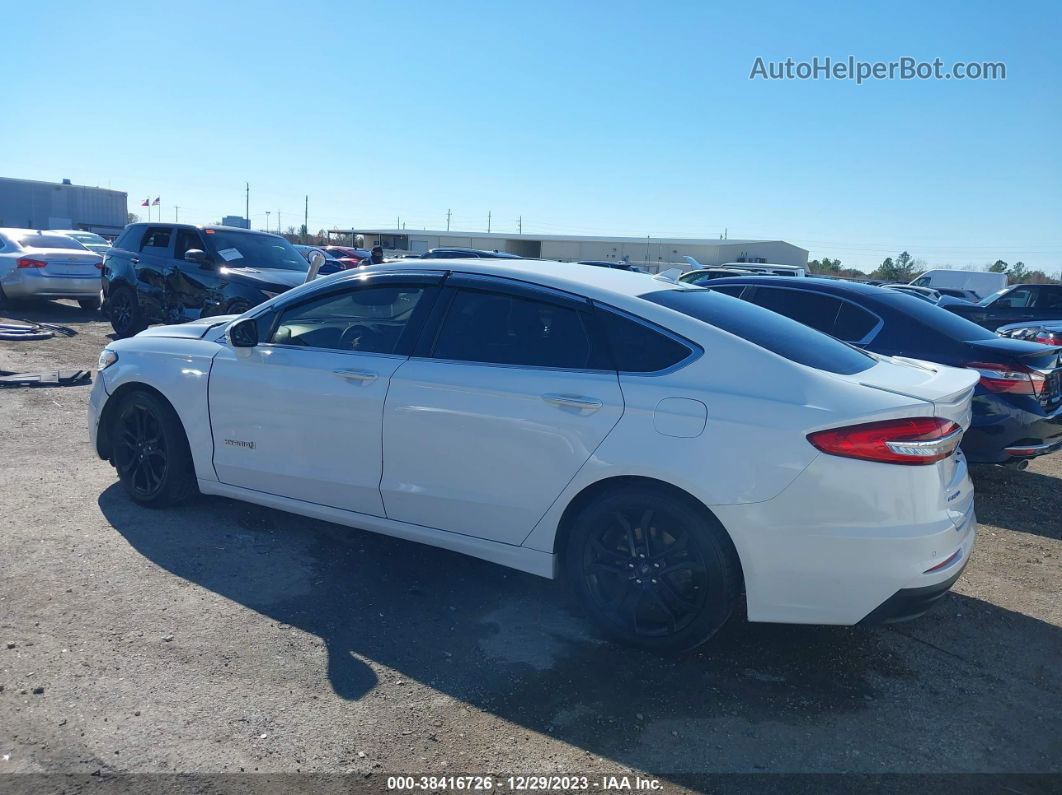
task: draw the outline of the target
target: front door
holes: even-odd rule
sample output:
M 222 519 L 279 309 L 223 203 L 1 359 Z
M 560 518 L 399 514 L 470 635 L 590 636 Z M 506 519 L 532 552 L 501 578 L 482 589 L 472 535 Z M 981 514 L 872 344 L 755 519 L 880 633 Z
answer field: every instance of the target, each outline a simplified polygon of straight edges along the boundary
M 383 517 L 379 486 L 381 474 L 381 417 L 390 377 L 407 357 L 423 319 L 436 295 L 438 278 L 400 279 L 386 275 L 320 292 L 260 316 L 260 331 L 266 341 L 253 348 L 227 348 L 215 357 L 210 375 L 209 394 L 215 470 L 220 482 L 308 502 Z
M 616 372 L 603 362 L 589 319 L 589 304 L 527 288 L 513 289 L 502 280 L 454 276 L 446 283 L 457 288 L 431 348 L 402 364 L 392 378 L 384 412 L 384 469 L 381 487 L 388 518 L 515 545 L 519 545 L 619 420 L 624 408 Z
M 221 299 L 219 287 L 224 282 L 218 271 L 217 262 L 213 261 L 199 230 L 192 228 L 178 228 L 175 235 L 174 254 L 166 276 L 166 299 L 171 311 L 183 321 L 199 319 L 207 309 L 216 314 Z M 188 261 L 185 257 L 186 252 L 193 249 L 202 250 L 208 261 L 200 263 Z

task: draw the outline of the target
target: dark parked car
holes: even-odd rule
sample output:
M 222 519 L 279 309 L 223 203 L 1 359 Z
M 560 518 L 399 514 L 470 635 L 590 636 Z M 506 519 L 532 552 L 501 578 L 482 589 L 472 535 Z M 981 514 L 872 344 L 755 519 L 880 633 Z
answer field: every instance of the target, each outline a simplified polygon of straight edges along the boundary
M 947 304 L 947 309 L 993 331 L 1003 325 L 1024 321 L 1047 320 L 1057 320 L 1062 314 L 1062 285 L 1025 284 L 1011 286 L 986 297 L 978 303 L 968 305 L 958 304 Z
M 849 343 L 880 354 L 907 357 L 977 370 L 982 376 L 974 394 L 972 424 L 961 442 L 969 461 L 1024 466 L 1029 458 L 1062 448 L 1062 348 L 1001 337 L 944 309 L 893 289 L 812 278 L 785 280 L 769 277 L 736 277 L 712 280 L 703 286 L 749 301 L 799 321 Z
M 370 263 L 371 252 L 369 250 L 344 246 L 332 245 L 327 245 L 319 248 L 326 254 L 343 263 L 345 269 L 355 268 Z
M 438 247 L 419 256 L 426 259 L 485 258 L 508 259 L 522 259 L 518 255 L 494 250 L 484 250 L 469 248 L 447 247 Z
M 1027 321 L 1001 326 L 995 332 L 999 336 L 1025 340 L 1047 345 L 1062 345 L 1062 312 L 1060 312 L 1060 319 L 1051 321 Z
M 305 281 L 309 262 L 285 239 L 277 235 L 223 226 L 199 227 L 185 224 L 137 223 L 126 227 L 103 259 L 104 309 L 118 337 L 132 336 L 153 322 L 177 323 L 208 316 L 240 313 Z

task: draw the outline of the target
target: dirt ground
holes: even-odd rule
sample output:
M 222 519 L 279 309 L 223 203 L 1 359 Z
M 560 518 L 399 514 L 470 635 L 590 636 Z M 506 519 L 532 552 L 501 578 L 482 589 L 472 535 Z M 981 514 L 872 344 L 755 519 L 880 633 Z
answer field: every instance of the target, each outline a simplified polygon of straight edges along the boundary
M 735 620 L 706 648 L 678 659 L 663 659 L 602 642 L 556 584 L 452 553 L 218 498 L 204 498 L 176 510 L 150 511 L 125 499 L 112 469 L 88 447 L 85 416 L 89 386 L 0 392 L 0 773 L 351 772 L 378 782 L 395 773 L 646 774 L 676 786 L 701 773 L 1062 773 L 1062 454 L 1037 461 L 1025 472 L 986 469 L 975 473 L 980 536 L 971 564 L 949 597 L 928 616 L 903 624 L 871 629 L 750 624 Z M 97 315 L 66 302 L 4 307 L 0 316 L 65 323 L 79 331 L 76 337 L 0 345 L 0 369 L 92 368 L 111 328 Z

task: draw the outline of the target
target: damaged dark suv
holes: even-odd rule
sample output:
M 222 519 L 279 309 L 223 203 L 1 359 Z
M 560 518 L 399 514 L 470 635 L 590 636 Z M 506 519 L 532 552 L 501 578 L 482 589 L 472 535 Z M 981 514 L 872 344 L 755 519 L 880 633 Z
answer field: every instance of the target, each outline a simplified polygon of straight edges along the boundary
M 238 314 L 305 281 L 309 263 L 286 239 L 277 235 L 231 227 L 157 223 L 136 223 L 126 227 L 104 258 L 102 280 L 105 310 L 118 337 L 132 336 L 153 322 L 178 323 L 214 315 Z

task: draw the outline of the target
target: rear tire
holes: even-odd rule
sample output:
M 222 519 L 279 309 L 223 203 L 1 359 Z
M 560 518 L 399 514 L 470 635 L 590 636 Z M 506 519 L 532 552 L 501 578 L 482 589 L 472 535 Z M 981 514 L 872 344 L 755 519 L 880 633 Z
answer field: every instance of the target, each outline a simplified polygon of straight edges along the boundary
M 147 324 L 144 318 L 143 311 L 139 304 L 136 294 L 130 287 L 122 285 L 111 289 L 108 301 L 108 312 L 110 321 L 115 334 L 120 338 L 131 337 L 145 328 Z
M 225 314 L 230 314 L 241 315 L 252 308 L 250 303 L 241 299 L 236 299 L 229 304 Z
M 682 652 L 708 641 L 726 622 L 734 610 L 741 588 L 740 566 L 731 541 L 720 523 L 694 502 L 651 487 L 637 486 L 607 493 L 583 509 L 575 519 L 565 553 L 564 567 L 569 581 L 594 620 L 611 636 L 621 642 L 659 652 Z
M 137 391 L 126 396 L 115 412 L 110 429 L 112 460 L 124 489 L 134 501 L 147 507 L 164 507 L 182 502 L 199 492 L 187 439 L 179 417 L 167 401 L 147 391 Z
M 96 311 L 100 309 L 101 305 L 100 299 L 98 298 L 83 299 L 79 299 L 78 303 L 81 309 L 88 311 Z

